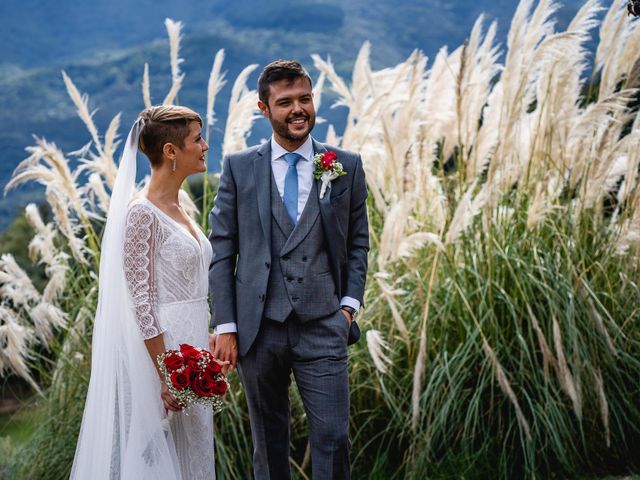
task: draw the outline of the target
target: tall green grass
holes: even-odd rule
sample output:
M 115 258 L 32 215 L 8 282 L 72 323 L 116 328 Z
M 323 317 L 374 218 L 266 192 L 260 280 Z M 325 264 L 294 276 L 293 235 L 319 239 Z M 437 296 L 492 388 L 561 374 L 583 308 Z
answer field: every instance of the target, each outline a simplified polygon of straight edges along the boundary
M 638 323 L 640 291 L 633 280 L 639 278 L 638 265 L 612 254 L 611 247 L 602 235 L 594 235 L 594 225 L 575 226 L 566 218 L 551 218 L 535 232 L 526 230 L 526 217 L 484 231 L 480 228 L 465 234 L 459 247 L 437 254 L 434 247 L 426 247 L 403 273 L 402 288 L 409 292 L 399 303 L 412 335 L 408 343 L 398 336 L 390 338 L 392 363 L 388 374 L 379 380 L 377 392 L 370 383 L 378 374 L 372 364 L 354 373 L 355 393 L 367 389 L 365 397 L 375 396 L 384 408 L 368 408 L 354 416 L 379 427 L 362 429 L 379 437 L 359 455 L 369 459 L 393 451 L 404 460 L 389 472 L 389 460 L 379 467 L 381 476 L 390 474 L 394 478 L 479 478 L 566 477 L 597 472 L 624 472 L 638 468 L 640 428 L 640 384 L 640 335 Z M 422 327 L 424 301 L 429 297 L 431 313 L 426 324 L 426 359 L 416 428 L 412 429 L 412 389 L 418 352 L 417 337 Z M 519 424 L 514 405 L 500 387 L 487 348 L 499 362 L 521 408 L 529 433 Z M 389 311 L 379 307 L 366 316 L 374 327 L 389 330 Z M 566 391 L 567 377 L 575 387 L 576 403 Z M 433 289 L 429 291 L 433 263 L 438 262 Z M 600 399 L 606 394 L 606 406 Z

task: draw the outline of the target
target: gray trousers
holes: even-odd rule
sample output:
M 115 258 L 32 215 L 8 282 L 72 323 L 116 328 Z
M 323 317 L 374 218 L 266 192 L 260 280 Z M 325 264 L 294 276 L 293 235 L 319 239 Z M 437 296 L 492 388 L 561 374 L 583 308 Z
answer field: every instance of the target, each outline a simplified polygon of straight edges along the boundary
M 246 355 L 240 358 L 238 370 L 246 393 L 249 410 L 254 450 L 253 463 L 255 480 L 279 480 L 292 478 L 289 463 L 290 405 L 288 393 L 292 371 L 302 400 L 309 424 L 312 468 L 312 476 L 314 480 L 350 479 L 348 426 L 349 404 L 347 350 L 348 320 L 339 309 L 334 314 L 312 321 L 301 323 L 294 313 L 282 323 L 267 319 L 263 320 L 256 340 Z

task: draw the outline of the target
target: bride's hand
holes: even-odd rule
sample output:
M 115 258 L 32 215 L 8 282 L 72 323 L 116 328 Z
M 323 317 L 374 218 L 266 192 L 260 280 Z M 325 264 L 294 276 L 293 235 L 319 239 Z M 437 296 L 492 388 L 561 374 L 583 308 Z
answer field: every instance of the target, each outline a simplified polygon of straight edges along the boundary
M 182 407 L 176 398 L 172 395 L 167 386 L 164 382 L 161 382 L 161 396 L 165 409 L 171 411 L 178 411 L 182 410 Z

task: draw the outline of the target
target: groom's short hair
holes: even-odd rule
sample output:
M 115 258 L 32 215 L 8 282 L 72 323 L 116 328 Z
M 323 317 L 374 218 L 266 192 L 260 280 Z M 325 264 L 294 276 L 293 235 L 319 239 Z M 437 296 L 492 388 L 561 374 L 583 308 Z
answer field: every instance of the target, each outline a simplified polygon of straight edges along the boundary
M 284 60 L 280 59 L 270 63 L 263 70 L 258 80 L 258 90 L 259 100 L 268 106 L 268 102 L 270 90 L 270 84 L 283 80 L 291 82 L 299 78 L 306 78 L 312 87 L 313 84 L 310 75 L 299 62 L 292 60 Z
M 202 119 L 196 112 L 184 106 L 166 105 L 158 105 L 144 109 L 139 115 L 144 121 L 144 126 L 140 134 L 139 148 L 148 158 L 152 167 L 161 165 L 163 157 L 163 148 L 166 143 L 171 143 L 180 148 L 184 148 L 184 141 L 190 132 L 190 124 L 195 121 L 202 127 Z

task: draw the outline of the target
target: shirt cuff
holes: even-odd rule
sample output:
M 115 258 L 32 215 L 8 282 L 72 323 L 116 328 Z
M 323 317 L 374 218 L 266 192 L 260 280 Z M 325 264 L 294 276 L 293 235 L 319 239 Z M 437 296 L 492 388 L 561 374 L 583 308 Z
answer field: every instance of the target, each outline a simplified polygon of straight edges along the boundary
M 230 323 L 225 323 L 218 326 L 214 328 L 214 334 L 219 335 L 219 334 L 232 333 L 237 333 L 237 324 L 234 322 L 228 322 Z
M 347 296 L 346 296 L 341 299 L 340 303 L 341 307 L 343 305 L 351 307 L 355 309 L 356 311 L 360 309 L 360 305 L 361 306 L 359 301 L 351 297 Z

